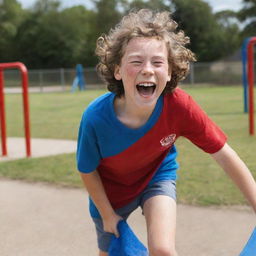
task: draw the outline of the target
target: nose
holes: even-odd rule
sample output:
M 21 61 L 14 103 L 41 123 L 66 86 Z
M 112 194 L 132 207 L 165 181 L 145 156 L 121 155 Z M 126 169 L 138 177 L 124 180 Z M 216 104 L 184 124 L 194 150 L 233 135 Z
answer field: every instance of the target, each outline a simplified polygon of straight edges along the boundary
M 144 75 L 152 75 L 154 74 L 154 70 L 152 64 L 150 62 L 146 62 L 142 67 L 141 73 Z

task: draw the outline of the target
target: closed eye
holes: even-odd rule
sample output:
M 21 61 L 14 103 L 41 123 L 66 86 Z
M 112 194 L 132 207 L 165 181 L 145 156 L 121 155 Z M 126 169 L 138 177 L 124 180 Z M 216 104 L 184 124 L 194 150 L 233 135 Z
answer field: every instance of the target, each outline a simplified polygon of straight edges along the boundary
M 140 61 L 131 61 L 130 64 L 134 66 L 139 66 L 143 63 Z
M 164 64 L 164 62 L 160 61 L 156 61 L 152 63 L 155 64 L 153 65 L 159 66 Z
M 130 63 L 139 64 L 143 62 L 140 61 L 133 61 Z

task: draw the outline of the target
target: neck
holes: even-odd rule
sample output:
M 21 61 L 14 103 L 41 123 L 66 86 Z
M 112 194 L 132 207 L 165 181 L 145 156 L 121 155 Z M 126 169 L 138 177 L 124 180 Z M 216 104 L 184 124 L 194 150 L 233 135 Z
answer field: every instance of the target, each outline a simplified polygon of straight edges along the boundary
M 117 117 L 122 123 L 130 128 L 138 128 L 142 126 L 147 122 L 153 111 L 155 107 L 155 105 L 149 106 L 137 106 L 135 105 L 131 102 L 126 100 L 124 96 L 120 98 L 116 98 L 114 102 L 114 106 Z

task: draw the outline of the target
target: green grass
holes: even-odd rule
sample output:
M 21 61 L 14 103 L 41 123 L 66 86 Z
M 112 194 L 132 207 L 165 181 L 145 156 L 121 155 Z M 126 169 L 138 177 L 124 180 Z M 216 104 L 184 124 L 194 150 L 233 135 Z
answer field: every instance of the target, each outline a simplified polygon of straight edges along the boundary
M 184 138 L 180 138 L 177 142 L 179 154 L 178 160 L 180 164 L 180 170 L 178 171 L 179 179 L 177 184 L 178 196 L 178 201 L 184 203 L 199 205 L 225 205 L 244 204 L 246 203 L 238 190 L 226 176 L 209 155 L 204 153 Z M 234 87 L 210 87 L 208 88 L 188 88 L 186 89 L 204 109 L 208 114 L 225 132 L 229 138 L 228 142 L 238 153 L 252 171 L 255 178 L 256 176 L 256 160 L 255 156 L 256 148 L 256 139 L 248 135 L 248 116 L 243 113 L 242 88 Z M 82 112 L 90 101 L 105 91 L 98 90 L 73 93 L 68 93 L 30 94 L 31 121 L 32 137 L 68 139 L 76 139 L 78 127 Z M 53 184 L 75 187 L 82 187 L 78 172 L 76 171 L 75 154 L 64 154 L 62 155 L 42 158 L 24 159 L 8 162 L 0 162 L 0 177 L 30 181 L 35 182 L 45 182 Z M 22 102 L 21 95 L 6 95 L 7 127 L 8 136 L 23 136 L 23 121 L 21 103 Z
M 65 139 L 76 139 L 77 135 L 77 130 L 82 113 L 86 106 L 96 97 L 102 94 L 105 91 L 99 90 L 97 91 L 87 91 L 79 93 L 72 93 L 68 92 L 64 93 L 41 93 L 30 94 L 29 100 L 30 104 L 31 137 Z M 8 94 L 6 98 L 6 106 L 7 132 L 8 136 L 20 137 L 24 136 L 23 119 L 22 98 L 20 94 Z
M 7 178 L 23 180 L 31 182 L 44 182 L 56 185 L 77 187 L 81 187 L 82 185 L 80 178 L 77 171 L 75 171 L 75 154 L 60 154 L 62 155 L 55 156 L 38 158 L 24 159 L 1 163 L 0 172 L 0 176 Z

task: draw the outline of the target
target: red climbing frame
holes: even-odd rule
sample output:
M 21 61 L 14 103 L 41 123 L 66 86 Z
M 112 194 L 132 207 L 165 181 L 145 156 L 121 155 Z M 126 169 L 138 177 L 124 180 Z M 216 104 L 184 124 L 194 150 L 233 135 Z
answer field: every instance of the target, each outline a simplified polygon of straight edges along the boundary
M 6 130 L 5 108 L 4 97 L 4 77 L 3 73 L 4 69 L 19 69 L 21 72 L 22 83 L 23 95 L 23 103 L 24 121 L 25 139 L 26 149 L 26 153 L 27 157 L 31 156 L 30 130 L 29 110 L 28 89 L 28 74 L 26 66 L 22 63 L 18 62 L 13 62 L 15 63 L 0 63 L 0 120 L 2 148 L 2 155 L 7 156 Z
M 247 47 L 247 51 L 248 71 L 248 75 L 249 93 L 249 131 L 250 135 L 254 135 L 254 46 L 256 43 L 256 37 L 252 37 L 249 41 Z

